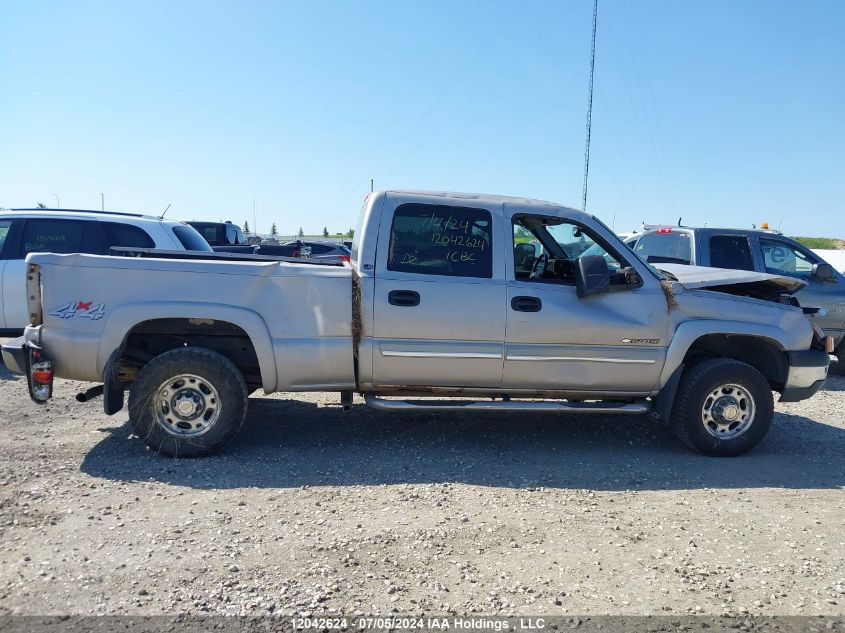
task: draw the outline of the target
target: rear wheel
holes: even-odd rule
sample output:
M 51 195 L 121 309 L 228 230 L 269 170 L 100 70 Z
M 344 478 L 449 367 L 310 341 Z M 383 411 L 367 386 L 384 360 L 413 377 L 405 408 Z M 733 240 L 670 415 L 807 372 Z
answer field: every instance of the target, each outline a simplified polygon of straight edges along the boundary
M 242 425 L 246 414 L 248 394 L 243 376 L 234 364 L 219 353 L 203 348 L 182 347 L 172 350 L 158 356 L 144 366 L 130 389 L 129 402 L 130 420 L 136 432 L 152 450 L 165 455 L 177 457 L 194 457 L 208 455 L 220 449 L 235 435 Z
M 751 450 L 762 440 L 771 426 L 774 405 L 771 389 L 766 379 L 759 371 L 747 364 L 733 359 L 708 359 L 694 365 L 686 371 L 679 386 L 670 421 L 670 427 L 676 436 L 688 446 L 704 454 L 716 456 L 736 456 Z

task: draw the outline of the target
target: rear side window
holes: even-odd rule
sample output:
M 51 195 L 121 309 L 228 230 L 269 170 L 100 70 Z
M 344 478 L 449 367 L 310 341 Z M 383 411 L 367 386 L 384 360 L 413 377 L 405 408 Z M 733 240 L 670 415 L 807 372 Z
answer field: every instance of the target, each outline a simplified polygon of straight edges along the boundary
M 5 242 L 9 231 L 11 226 L 11 220 L 0 220 L 0 255 L 2 255 Z
M 328 245 L 310 244 L 312 255 L 320 255 L 325 254 L 335 249 L 333 246 Z
M 173 233 L 186 250 L 201 251 L 208 252 L 213 250 L 210 246 L 196 230 L 190 226 L 186 225 L 177 225 L 172 227 Z
M 641 258 L 650 263 L 665 263 L 690 264 L 692 259 L 691 250 L 691 241 L 688 233 L 651 233 L 641 237 L 633 249 Z
M 398 207 L 395 212 L 391 229 L 387 268 L 392 271 L 436 275 L 488 278 L 492 277 L 492 253 L 491 244 L 492 218 L 490 212 L 484 209 L 422 204 L 406 204 Z
M 22 259 L 28 254 L 33 252 L 68 253 L 77 253 L 81 251 L 84 223 L 80 221 L 59 219 L 29 219 L 25 222 L 19 255 Z
M 740 235 L 712 235 L 709 240 L 710 252 L 710 266 L 720 268 L 754 271 L 754 263 L 748 238 Z
M 102 222 L 101 225 L 104 229 L 109 249 L 113 246 L 143 248 L 154 248 L 155 244 L 151 237 L 142 229 L 135 226 L 110 222 Z

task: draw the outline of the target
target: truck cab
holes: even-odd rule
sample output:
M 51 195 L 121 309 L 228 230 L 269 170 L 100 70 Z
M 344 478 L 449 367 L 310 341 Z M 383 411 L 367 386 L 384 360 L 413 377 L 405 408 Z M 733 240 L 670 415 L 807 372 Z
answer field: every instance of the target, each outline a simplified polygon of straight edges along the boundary
M 570 392 L 622 396 L 651 391 L 658 385 L 672 326 L 659 278 L 621 246 L 609 230 L 590 216 L 556 205 L 527 200 L 472 196 L 444 196 L 402 193 L 384 195 L 366 209 L 353 248 L 353 261 L 364 299 L 364 328 L 359 373 L 367 388 L 392 391 L 413 388 L 499 389 L 525 393 Z M 596 278 L 603 291 L 581 299 L 577 282 L 578 259 L 587 251 L 602 258 L 608 268 Z

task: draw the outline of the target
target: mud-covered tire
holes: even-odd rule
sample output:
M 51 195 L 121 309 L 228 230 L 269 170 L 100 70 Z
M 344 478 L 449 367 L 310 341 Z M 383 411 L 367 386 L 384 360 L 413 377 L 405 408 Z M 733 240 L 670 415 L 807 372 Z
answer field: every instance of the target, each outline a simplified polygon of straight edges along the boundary
M 128 402 L 130 421 L 137 435 L 155 452 L 172 457 L 199 457 L 209 455 L 219 450 L 233 438 L 242 426 L 248 405 L 248 391 L 242 374 L 233 363 L 219 353 L 200 347 L 182 347 L 164 353 L 154 358 L 143 367 L 131 387 Z
M 677 438 L 692 449 L 709 456 L 738 456 L 752 449 L 762 441 L 771 426 L 774 406 L 771 388 L 764 376 L 752 366 L 737 360 L 720 358 L 703 360 L 687 369 L 681 379 L 670 418 L 669 427 Z

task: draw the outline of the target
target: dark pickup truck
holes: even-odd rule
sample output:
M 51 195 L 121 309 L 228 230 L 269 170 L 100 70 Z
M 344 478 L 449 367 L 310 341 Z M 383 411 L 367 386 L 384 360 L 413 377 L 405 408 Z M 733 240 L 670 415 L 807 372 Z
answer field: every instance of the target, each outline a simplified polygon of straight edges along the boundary
M 845 277 L 809 249 L 776 231 L 733 229 L 680 227 L 673 226 L 653 229 L 626 239 L 625 243 L 640 257 L 651 264 L 681 264 L 761 272 L 797 278 L 808 284 L 794 295 L 802 306 L 823 308 L 813 321 L 834 339 L 835 353 L 842 367 L 845 363 Z

